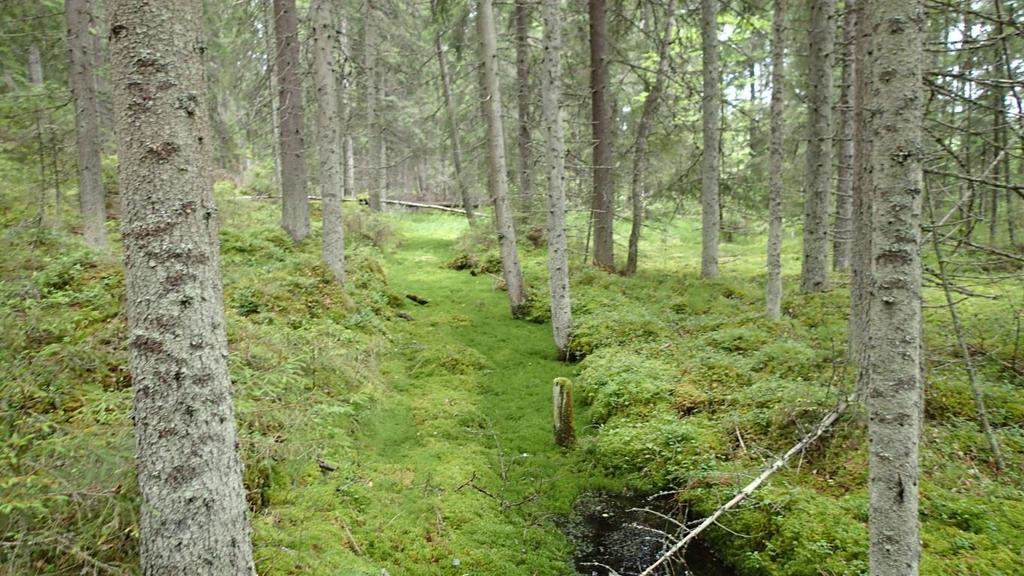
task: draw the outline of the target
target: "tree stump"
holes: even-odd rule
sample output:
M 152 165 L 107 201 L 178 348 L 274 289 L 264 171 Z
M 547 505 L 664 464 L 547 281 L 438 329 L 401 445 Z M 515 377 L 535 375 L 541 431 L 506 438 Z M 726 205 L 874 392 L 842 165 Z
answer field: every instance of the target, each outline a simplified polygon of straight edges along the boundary
M 572 447 L 575 443 L 575 436 L 573 420 L 572 382 L 567 378 L 554 378 L 553 387 L 553 413 L 554 435 L 556 444 L 565 448 Z

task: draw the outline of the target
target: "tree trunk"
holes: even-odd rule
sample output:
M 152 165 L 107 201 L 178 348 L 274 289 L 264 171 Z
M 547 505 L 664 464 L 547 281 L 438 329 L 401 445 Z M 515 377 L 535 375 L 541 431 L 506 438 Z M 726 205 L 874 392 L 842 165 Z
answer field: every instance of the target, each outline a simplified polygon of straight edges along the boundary
M 111 7 L 110 39 L 122 206 L 122 234 L 125 250 L 127 312 L 137 454 L 137 480 L 141 497 L 140 544 L 142 573 L 154 576 L 196 574 L 251 576 L 254 570 L 227 361 L 228 354 L 219 263 L 216 209 L 205 167 L 208 136 L 206 96 L 202 62 L 201 21 L 194 2 L 151 2 L 143 0 L 114 0 Z
M 489 174 L 488 180 L 495 213 L 495 224 L 497 229 L 503 276 L 508 294 L 513 317 L 519 317 L 524 313 L 527 304 L 523 279 L 518 256 L 512 212 L 508 195 L 507 173 L 498 74 L 498 61 L 492 0 L 478 0 L 477 24 L 481 50 L 483 90 L 482 98 L 487 128 L 487 151 Z
M 273 0 L 275 15 L 274 29 L 276 40 L 275 66 L 279 89 L 278 95 L 281 163 L 282 211 L 282 226 L 296 244 L 308 236 L 310 230 L 307 191 L 307 177 L 304 146 L 304 118 L 300 55 L 295 0 Z
M 322 203 L 323 234 L 322 255 L 324 262 L 338 283 L 345 285 L 344 234 L 342 223 L 343 170 L 343 158 L 339 131 L 341 125 L 338 112 L 337 77 L 338 49 L 337 26 L 338 20 L 333 13 L 331 0 L 314 0 L 310 9 L 313 28 L 314 75 L 318 108 L 317 121 L 317 141 Z
M 529 61 L 528 31 L 530 23 L 529 0 L 515 0 L 514 16 L 515 26 L 515 37 L 518 133 L 517 133 L 519 194 L 522 213 L 528 218 L 531 211 L 531 190 L 530 173 L 531 163 L 529 118 L 530 106 L 529 76 L 530 70 Z
M 831 183 L 831 101 L 833 34 L 833 25 L 834 0 L 811 0 L 811 24 L 808 63 L 808 141 L 806 157 L 807 163 L 805 181 L 803 250 L 801 290 L 806 293 L 828 291 L 828 233 L 829 195 Z
M 872 118 L 871 124 L 873 196 L 875 200 L 872 259 L 876 267 L 873 275 L 870 332 L 867 342 L 870 368 L 867 402 L 869 422 L 869 557 L 871 574 L 879 576 L 916 576 L 920 557 L 918 505 L 918 451 L 923 402 L 921 363 L 921 264 L 920 260 L 923 144 L 922 140 L 923 100 L 922 79 L 925 14 L 922 0 L 872 0 L 864 14 L 872 19 L 873 62 L 871 66 Z
M 370 1 L 364 14 L 363 59 L 366 135 L 367 140 L 366 159 L 366 179 L 370 209 L 376 213 L 382 210 L 382 193 L 380 188 L 381 174 L 385 168 L 381 155 L 383 137 L 378 125 L 376 105 L 378 98 L 378 79 L 376 53 L 378 49 L 379 39 L 377 34 L 376 9 Z
M 348 56 L 350 52 L 350 45 L 347 20 L 339 17 L 338 24 L 338 40 L 337 45 L 340 52 L 336 57 L 337 75 L 336 85 L 338 92 L 339 111 L 338 116 L 338 126 L 342 158 L 342 198 L 355 197 L 355 171 L 353 141 L 351 134 L 354 101 L 351 78 L 352 68 L 348 63 Z
M 865 0 L 861 0 L 856 6 L 857 14 L 854 25 L 856 32 L 854 51 L 854 90 L 852 122 L 854 126 L 853 194 L 853 242 L 851 248 L 851 308 L 848 333 L 849 356 L 858 369 L 857 387 L 860 397 L 866 392 L 870 364 L 867 359 L 866 343 L 870 321 L 871 296 L 871 279 L 873 274 L 872 247 L 873 216 L 871 147 L 868 110 L 870 106 L 870 84 L 871 20 L 865 8 Z
M 701 0 L 702 18 L 701 32 L 702 36 L 703 80 L 702 112 L 703 126 L 702 187 L 702 243 L 701 276 L 705 278 L 713 278 L 719 276 L 718 262 L 721 209 L 719 194 L 720 160 L 720 111 L 721 105 L 720 82 L 720 72 L 717 32 L 718 0 Z
M 853 228 L 852 219 L 853 207 L 852 190 L 853 186 L 854 138 L 854 124 L 852 120 L 853 86 L 854 70 L 853 47 L 855 40 L 856 0 L 846 0 L 843 22 L 843 37 L 841 49 L 842 69 L 841 91 L 838 106 L 839 118 L 838 171 L 837 175 L 836 210 L 833 245 L 833 270 L 844 271 L 849 269 L 850 263 Z
M 608 80 L 607 31 L 605 0 L 589 0 L 589 15 L 590 37 L 593 152 L 592 157 L 593 183 L 592 210 L 594 252 L 593 259 L 594 265 L 607 270 L 614 270 L 614 241 L 613 237 L 614 203 L 611 169 L 612 165 L 611 148 L 610 110 L 607 99 Z
M 469 188 L 465 180 L 462 164 L 462 155 L 458 132 L 457 109 L 452 92 L 450 76 L 448 70 L 445 53 L 441 41 L 440 32 L 435 37 L 435 49 L 440 70 L 442 89 L 445 104 L 456 187 L 468 219 L 472 223 L 475 217 L 472 200 Z
M 266 55 L 268 64 L 267 75 L 268 100 L 271 114 L 272 142 L 272 150 L 274 167 L 273 180 L 274 189 L 281 189 L 281 170 L 280 125 L 279 90 L 274 63 L 276 57 L 275 36 L 275 19 L 273 2 L 267 2 L 265 12 L 266 28 L 264 32 Z
M 95 57 L 93 50 L 95 46 L 92 30 L 94 26 L 91 0 L 66 0 L 65 13 L 70 60 L 69 77 L 75 104 L 76 144 L 78 156 L 79 194 L 80 208 L 83 221 L 83 235 L 87 244 L 101 249 L 107 247 L 105 195 L 101 179 L 101 164 L 99 126 L 99 113 L 94 69 Z
M 39 212 L 38 221 L 40 226 L 45 226 L 45 215 L 47 203 L 46 194 L 46 146 L 43 128 L 42 110 L 35 110 L 34 114 L 39 171 L 39 187 L 38 206 Z M 44 82 L 41 55 L 37 44 L 31 44 L 28 49 L 27 62 L 27 68 L 29 84 L 36 90 L 42 91 Z
M 670 67 L 670 48 L 672 43 L 673 25 L 675 17 L 675 0 L 668 0 L 664 20 L 664 26 L 658 51 L 658 67 L 654 84 L 647 93 L 638 125 L 634 147 L 633 170 L 631 185 L 631 197 L 632 219 L 626 264 L 623 273 L 628 276 L 636 273 L 638 262 L 638 246 L 643 222 L 644 200 L 646 193 L 646 178 L 648 163 L 648 140 L 652 122 L 657 111 Z
M 785 45 L 785 0 L 775 0 L 773 11 L 771 57 L 772 61 L 771 80 L 772 84 L 770 110 L 769 223 L 767 258 L 768 279 L 767 284 L 767 314 L 770 319 L 777 320 L 781 318 L 781 305 L 783 292 L 781 273 L 781 253 L 783 226 L 783 154 Z
M 572 326 L 572 321 L 567 240 L 565 225 L 566 202 L 565 185 L 565 158 L 564 137 L 561 113 L 561 33 L 560 0 L 544 0 L 542 8 L 544 27 L 544 39 L 542 85 L 542 104 L 548 168 L 548 265 L 553 335 L 559 359 L 568 358 Z

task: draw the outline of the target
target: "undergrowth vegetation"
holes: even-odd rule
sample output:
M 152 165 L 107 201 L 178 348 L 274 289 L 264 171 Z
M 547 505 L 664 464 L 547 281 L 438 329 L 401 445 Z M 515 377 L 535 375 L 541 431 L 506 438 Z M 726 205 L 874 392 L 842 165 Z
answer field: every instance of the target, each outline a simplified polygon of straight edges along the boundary
M 1 212 L 5 255 L 0 261 L 0 435 L 7 439 L 0 447 L 0 531 L 3 541 L 0 558 L 10 573 L 77 573 L 94 569 L 134 571 L 137 567 L 137 493 L 134 477 L 131 394 L 123 310 L 124 291 L 122 265 L 117 257 L 88 251 L 71 232 L 39 228 L 16 203 Z M 233 190 L 217 187 L 222 219 L 221 249 L 231 366 L 248 498 L 254 513 L 264 511 L 282 482 L 291 485 L 296 469 L 316 471 L 318 458 L 331 459 L 351 445 L 351 419 L 369 404 L 380 385 L 379 355 L 399 298 L 389 289 L 380 249 L 394 233 L 382 219 L 369 219 L 350 232 L 349 287 L 343 292 L 323 267 L 314 241 L 296 251 L 277 224 L 277 207 L 236 198 Z M 330 444 L 323 442 L 324 431 L 332 431 Z M 259 543 L 264 533 L 256 529 L 255 538 Z
M 799 243 L 788 239 L 784 251 L 784 319 L 776 324 L 764 318 L 763 238 L 753 234 L 722 245 L 722 278 L 699 279 L 698 233 L 688 218 L 649 238 L 641 273 L 629 279 L 579 266 L 573 275 L 574 352 L 582 358 L 578 383 L 594 424 L 580 442 L 582 457 L 641 494 L 674 488 L 697 519 L 727 501 L 766 464 L 793 445 L 853 388 L 854 369 L 846 359 L 846 333 L 849 308 L 848 278 L 839 274 L 832 292 L 810 295 L 797 294 Z M 1012 575 L 1024 562 L 1018 539 L 1024 525 L 1024 379 L 1024 339 L 1020 328 L 1023 288 L 1010 281 L 968 287 L 979 296 L 958 305 L 994 427 L 1007 453 L 1008 471 L 997 474 L 977 422 L 975 406 L 955 341 L 941 292 L 934 285 L 926 290 L 927 381 L 921 493 L 924 552 L 922 575 Z M 866 420 L 856 406 L 820 441 L 707 534 L 718 552 L 740 574 L 798 576 L 867 574 L 867 473 Z M 537 309 L 547 307 L 542 252 L 527 250 L 525 264 Z M 461 254 L 456 258 L 484 260 L 488 251 Z M 957 265 L 969 268 L 972 256 L 966 254 Z
M 644 239 L 640 274 L 629 279 L 579 266 L 573 272 L 575 366 L 555 362 L 547 321 L 545 251 L 526 242 L 521 248 L 531 304 L 527 322 L 509 319 L 492 235 L 485 222 L 471 229 L 452 215 L 372 215 L 346 206 L 348 288 L 338 288 L 320 262 L 317 239 L 295 249 L 277 224 L 277 206 L 242 198 L 229 183 L 217 186 L 230 359 L 258 570 L 263 574 L 503 574 L 566 574 L 572 547 L 558 528 L 587 490 L 646 493 L 675 489 L 694 519 L 728 499 L 766 463 L 800 439 L 854 384 L 845 348 L 849 300 L 843 276 L 829 294 L 796 295 L 798 240 L 786 239 L 784 320 L 774 323 L 763 318 L 763 238 L 740 235 L 722 246 L 723 278 L 709 282 L 698 278 L 698 229 L 690 218 L 663 225 Z M 0 435 L 0 561 L 13 574 L 137 570 L 137 512 L 121 264 L 117 256 L 89 252 L 70 231 L 37 227 L 24 203 L 0 207 L 4 256 L 0 261 Z M 1020 286 L 998 283 L 970 289 L 995 298 L 974 298 L 960 304 L 971 351 L 1009 467 L 1001 476 L 992 467 L 945 308 L 926 308 L 927 395 L 922 456 L 923 575 L 1015 575 L 1024 561 L 1017 539 L 1024 524 L 1024 408 Z M 853 408 L 832 430 L 706 535 L 737 574 L 797 576 L 867 573 L 867 460 L 864 414 Z M 560 451 L 551 441 L 549 402 L 552 377 L 576 376 L 579 443 L 576 451 Z M 926 293 L 929 306 L 942 300 L 934 286 Z M 409 304 L 408 293 L 430 303 Z

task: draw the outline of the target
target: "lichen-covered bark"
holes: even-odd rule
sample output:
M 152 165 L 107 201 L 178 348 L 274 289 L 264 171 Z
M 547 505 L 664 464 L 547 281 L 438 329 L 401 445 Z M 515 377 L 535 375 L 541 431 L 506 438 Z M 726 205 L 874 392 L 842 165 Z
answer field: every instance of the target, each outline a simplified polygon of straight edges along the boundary
M 675 0 L 668 0 L 665 10 L 662 33 L 658 51 L 658 67 L 654 83 L 645 97 L 641 117 L 638 123 L 633 156 L 633 170 L 631 186 L 631 197 L 632 219 L 626 264 L 623 270 L 624 275 L 632 275 L 636 273 L 638 262 L 638 246 L 643 222 L 644 202 L 648 161 L 648 140 L 653 119 L 657 111 L 669 72 L 670 47 L 672 43 L 673 25 L 675 17 Z
M 307 173 L 305 161 L 303 97 L 295 0 L 273 0 L 275 15 L 274 27 L 276 42 L 275 67 L 279 88 L 279 135 L 281 156 L 282 226 L 295 243 L 299 243 L 309 235 L 309 211 L 307 191 Z
M 561 35 L 560 0 L 544 0 L 542 11 L 544 27 L 543 67 L 542 74 L 542 105 L 546 146 L 548 195 L 548 265 L 553 335 L 559 357 L 567 358 L 572 326 L 572 321 L 567 242 L 565 226 L 566 198 L 565 194 L 564 135 L 561 114 Z
M 206 97 L 201 56 L 203 51 L 197 2 L 153 2 L 142 0 L 113 0 L 110 33 L 122 209 L 122 232 L 125 254 L 129 360 L 134 396 L 134 419 L 137 444 L 137 479 L 141 496 L 140 533 L 142 573 L 151 576 L 193 574 L 251 576 L 253 563 L 227 362 L 227 349 L 217 237 L 217 214 L 205 168 Z
M 594 248 L 593 257 L 594 265 L 607 270 L 614 270 L 614 243 L 613 234 L 614 212 L 614 195 L 611 170 L 612 164 L 610 107 L 607 99 L 608 77 L 606 5 L 604 0 L 588 0 L 590 35 L 590 65 L 593 151 L 592 155 L 593 189 L 591 204 Z
M 702 117 L 703 121 L 702 192 L 702 242 L 701 275 L 706 278 L 718 277 L 718 265 L 720 222 L 719 178 L 720 174 L 720 110 L 721 106 L 720 75 L 717 30 L 718 0 L 701 0 L 701 20 L 703 76 Z
M 317 142 L 322 202 L 323 233 L 322 258 L 337 282 L 345 284 L 344 233 L 342 224 L 343 164 L 338 110 L 337 81 L 336 69 L 338 60 L 336 50 L 338 46 L 337 19 L 332 12 L 329 0 L 314 0 L 310 10 L 313 29 L 314 74 L 317 99 Z
M 853 242 L 851 248 L 851 308 L 848 333 L 849 356 L 857 367 L 857 393 L 863 397 L 870 365 L 867 360 L 865 343 L 870 322 L 872 261 L 871 255 L 872 239 L 872 217 L 873 209 L 871 177 L 871 148 L 868 110 L 870 106 L 868 86 L 870 82 L 869 67 L 871 63 L 868 57 L 870 49 L 871 21 L 865 10 L 865 0 L 857 4 L 857 15 L 855 25 L 856 35 L 854 49 L 854 96 L 853 100 L 854 150 L 852 193 L 853 197 Z
M 783 216 L 783 182 L 782 178 L 783 164 L 784 95 L 785 47 L 785 0 L 775 0 L 773 10 L 771 56 L 772 62 L 771 79 L 772 83 L 770 108 L 769 177 L 769 222 L 767 256 L 767 268 L 768 276 L 766 292 L 766 306 L 767 316 L 774 321 L 781 317 L 782 286 L 781 271 L 781 256 Z
M 923 154 L 922 137 L 923 102 L 922 75 L 925 18 L 922 0 L 869 0 L 865 16 L 870 18 L 874 58 L 871 67 L 871 128 L 874 208 L 872 304 L 868 339 L 870 370 L 867 394 L 869 442 L 869 497 L 870 571 L 875 576 L 912 576 L 918 573 L 920 550 L 918 507 L 918 448 L 922 417 L 923 389 L 921 366 L 921 265 L 920 258 Z
M 524 283 L 519 261 L 511 206 L 509 202 L 503 125 L 501 115 L 501 99 L 498 77 L 498 61 L 493 9 L 491 0 L 478 0 L 477 22 L 482 64 L 482 104 L 487 126 L 487 151 L 489 174 L 488 181 L 495 212 L 495 224 L 497 229 L 503 276 L 509 298 L 512 315 L 517 318 L 525 311 L 526 299 Z
M 79 201 L 83 224 L 83 235 L 87 244 L 104 249 L 107 245 L 105 195 L 101 179 L 101 164 L 99 126 L 99 113 L 94 68 L 95 64 L 92 4 L 91 0 L 67 0 L 65 4 L 65 16 L 70 57 L 69 77 L 75 105 L 76 145 L 78 158 L 79 190 Z
M 844 271 L 849 269 L 850 264 L 853 227 L 853 190 L 855 126 L 853 120 L 854 47 L 857 9 L 855 0 L 846 0 L 843 21 L 843 38 L 841 48 L 842 70 L 838 111 L 839 115 L 838 130 L 838 149 L 837 184 L 835 205 L 836 209 L 833 244 L 833 270 Z
M 801 292 L 820 292 L 828 290 L 828 222 L 831 179 L 831 116 L 833 29 L 834 0 L 812 0 L 810 4 L 811 22 L 808 62 L 808 142 L 806 156 L 807 165 L 805 179 L 803 251 L 801 282 Z

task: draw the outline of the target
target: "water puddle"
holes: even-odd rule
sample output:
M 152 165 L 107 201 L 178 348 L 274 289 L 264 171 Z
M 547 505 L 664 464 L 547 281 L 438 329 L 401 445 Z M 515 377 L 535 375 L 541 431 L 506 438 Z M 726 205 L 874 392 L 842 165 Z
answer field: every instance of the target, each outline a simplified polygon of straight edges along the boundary
M 576 548 L 574 561 L 578 574 L 585 576 L 634 576 L 653 563 L 671 546 L 669 537 L 676 538 L 681 529 L 675 522 L 685 517 L 685 509 L 671 498 L 655 498 L 589 493 L 579 498 L 574 506 L 574 512 L 564 529 Z M 674 560 L 656 573 L 660 576 L 734 576 L 734 572 L 727 568 L 698 538 L 689 547 L 682 557 Z

